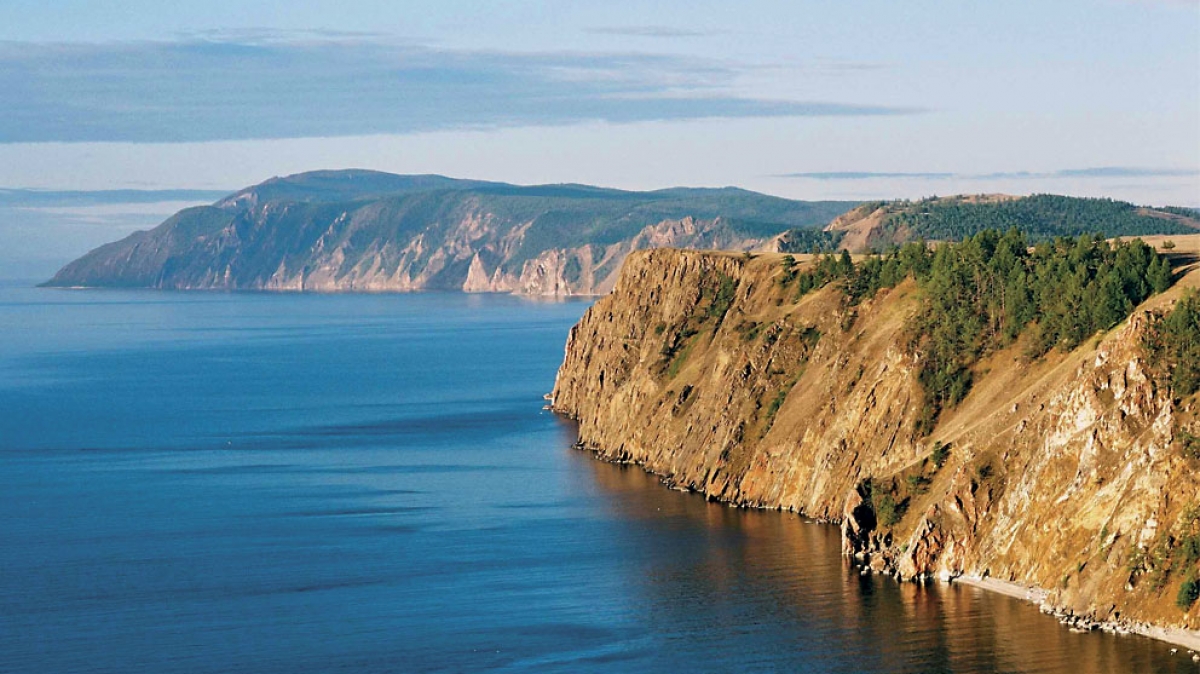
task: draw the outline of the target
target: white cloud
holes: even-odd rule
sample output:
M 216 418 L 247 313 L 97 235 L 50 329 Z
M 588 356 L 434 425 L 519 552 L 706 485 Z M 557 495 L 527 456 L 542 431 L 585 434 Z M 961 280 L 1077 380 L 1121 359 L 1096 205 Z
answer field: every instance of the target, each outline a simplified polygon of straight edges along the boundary
M 740 75 L 738 65 L 700 58 L 636 53 L 528 53 L 451 50 L 391 43 L 356 34 L 337 37 L 263 30 L 168 42 L 83 43 L 57 44 L 0 43 L 0 143 L 112 141 L 175 142 L 235 139 L 325 137 L 457 129 L 561 125 L 593 120 L 620 123 L 656 120 L 756 117 L 867 116 L 910 114 L 918 109 L 844 102 L 768 99 L 731 93 Z

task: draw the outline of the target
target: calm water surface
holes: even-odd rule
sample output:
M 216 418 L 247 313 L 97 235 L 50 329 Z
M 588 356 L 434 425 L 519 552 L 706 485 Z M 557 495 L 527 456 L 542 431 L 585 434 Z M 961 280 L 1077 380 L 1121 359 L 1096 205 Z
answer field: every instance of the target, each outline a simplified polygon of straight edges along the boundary
M 840 557 L 837 530 L 786 515 L 736 510 L 666 489 L 635 469 L 607 466 L 571 449 L 573 428 L 542 409 L 568 332 L 587 305 L 465 295 L 333 296 L 39 290 L 0 286 L 0 670 L 19 672 L 448 672 L 471 671 L 1109 672 L 1196 671 L 1194 664 L 1150 639 L 1070 633 L 1029 605 L 966 587 L 919 588 L 855 574 Z

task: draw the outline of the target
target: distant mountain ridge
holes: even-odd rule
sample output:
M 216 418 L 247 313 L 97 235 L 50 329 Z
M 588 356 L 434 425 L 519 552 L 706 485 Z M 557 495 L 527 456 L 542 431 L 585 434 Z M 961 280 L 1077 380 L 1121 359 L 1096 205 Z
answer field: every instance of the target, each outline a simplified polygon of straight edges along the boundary
M 1191 209 L 1170 207 L 1150 208 L 1110 199 L 1081 198 L 1042 194 L 1023 197 L 998 194 L 981 194 L 912 200 L 867 202 L 838 217 L 825 227 L 823 234 L 803 231 L 785 234 L 776 242 L 776 249 L 785 252 L 807 252 L 813 248 L 844 248 L 854 252 L 866 252 L 921 239 L 932 241 L 961 240 L 987 229 L 1007 230 L 1014 227 L 1025 232 L 1031 241 L 1087 234 L 1100 233 L 1110 237 L 1161 234 L 1193 234 L 1200 230 L 1200 214 Z
M 751 250 L 766 246 L 780 233 L 793 229 L 817 229 L 858 202 L 798 202 L 735 188 L 673 188 L 645 193 L 570 184 L 527 186 L 426 175 L 399 175 L 363 170 L 305 172 L 270 180 L 227 196 L 211 205 L 184 209 L 157 227 L 102 246 L 66 266 L 44 285 L 58 286 L 317 291 L 406 291 L 430 289 L 551 295 L 600 294 L 611 288 L 623 258 L 632 250 L 655 247 Z
M 640 192 L 571 184 L 526 186 L 432 175 L 399 175 L 367 170 L 331 170 L 277 177 L 221 198 L 212 205 L 184 209 L 154 229 L 102 246 L 64 267 L 45 286 L 355 292 L 446 290 L 553 295 L 599 295 L 611 290 L 624 257 L 634 250 L 663 247 L 744 251 L 880 250 L 912 240 L 958 240 L 986 229 L 1022 228 L 1032 240 L 1099 232 L 1111 237 L 1193 233 L 1200 230 L 1200 216 L 1190 209 L 1141 207 L 1120 201 L 1056 196 L 971 195 L 885 202 L 795 201 L 735 188 L 677 188 Z

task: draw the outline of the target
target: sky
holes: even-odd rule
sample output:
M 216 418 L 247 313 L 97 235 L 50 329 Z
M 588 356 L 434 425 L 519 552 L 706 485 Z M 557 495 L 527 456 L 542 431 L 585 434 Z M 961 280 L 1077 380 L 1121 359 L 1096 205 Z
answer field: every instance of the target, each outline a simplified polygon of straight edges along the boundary
M 192 197 L 233 190 L 276 176 L 316 169 L 350 167 L 530 183 L 578 182 L 631 189 L 733 185 L 798 199 L 912 198 L 953 193 L 1051 193 L 1112 197 L 1143 204 L 1200 206 L 1200 0 L 1078 0 L 986 2 L 847 0 L 843 2 L 667 0 L 658 2 L 309 0 L 172 3 L 144 0 L 5 0 L 0 13 L 0 188 L 76 194 L 61 205 L 0 197 L 0 266 L 33 274 L 130 229 L 151 226 Z M 151 192 L 131 200 L 128 189 Z

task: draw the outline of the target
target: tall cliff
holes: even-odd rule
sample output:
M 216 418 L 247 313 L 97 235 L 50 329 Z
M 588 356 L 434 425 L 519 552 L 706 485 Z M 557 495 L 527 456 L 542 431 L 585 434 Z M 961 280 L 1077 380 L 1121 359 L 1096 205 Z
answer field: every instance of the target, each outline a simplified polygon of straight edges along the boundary
M 323 171 L 273 179 L 235 194 L 212 205 L 183 210 L 158 227 L 101 247 L 62 268 L 46 285 L 194 289 L 206 288 L 305 291 L 404 291 L 428 289 L 560 295 L 605 293 L 612 287 L 622 260 L 630 250 L 666 246 L 744 250 L 763 246 L 776 234 L 794 228 L 816 228 L 856 204 L 849 202 L 799 202 L 736 189 L 673 189 L 650 192 L 630 192 L 577 185 L 521 186 L 429 176 L 401 176 L 368 171 Z
M 1071 351 L 1030 359 L 1016 345 L 993 353 L 975 367 L 976 379 L 965 400 L 941 414 L 931 432 L 922 423 L 925 400 L 918 374 L 922 363 L 905 347 L 908 319 L 917 309 L 921 292 L 911 279 L 854 306 L 833 286 L 798 297 L 780 281 L 782 257 L 658 250 L 631 254 L 612 293 L 595 304 L 572 330 L 552 395 L 552 408 L 578 421 L 580 443 L 605 459 L 637 463 L 673 485 L 741 505 L 787 510 L 842 525 L 845 550 L 873 568 L 906 577 L 999 579 L 1042 589 L 1049 605 L 1100 620 L 1135 621 L 1195 630 L 1200 626 L 1200 609 L 1180 609 L 1176 597 L 1200 557 L 1185 550 L 1200 527 L 1199 449 L 1185 446 L 1196 433 L 1196 395 L 1179 398 L 1145 359 L 1145 335 L 1184 289 L 1200 286 L 1200 271 L 1190 271 L 1169 291 L 1136 308 L 1129 319 Z

